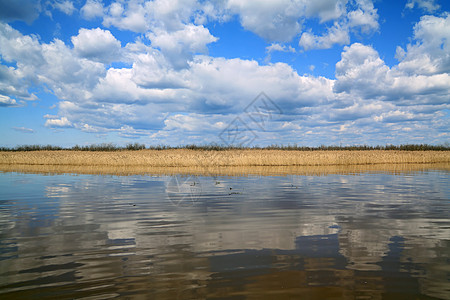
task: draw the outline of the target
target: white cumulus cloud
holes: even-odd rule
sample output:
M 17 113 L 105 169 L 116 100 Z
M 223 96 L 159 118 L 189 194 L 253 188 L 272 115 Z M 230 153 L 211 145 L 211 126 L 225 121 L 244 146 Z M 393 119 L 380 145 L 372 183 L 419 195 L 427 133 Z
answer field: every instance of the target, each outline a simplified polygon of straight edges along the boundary
M 285 42 L 289 41 L 301 31 L 301 25 L 299 20 L 304 14 L 304 5 L 297 2 L 288 0 L 266 1 L 249 1 L 229 0 L 227 4 L 228 8 L 234 13 L 239 15 L 242 26 L 247 29 L 259 35 L 269 41 L 274 41 Z
M 151 42 L 152 46 L 159 48 L 166 58 L 172 63 L 175 68 L 180 68 L 187 67 L 188 62 L 192 60 L 194 54 L 203 53 L 207 53 L 207 44 L 217 41 L 217 38 L 211 35 L 208 29 L 200 25 L 198 26 L 190 24 L 177 31 L 171 32 L 164 32 L 150 33 L 147 35 Z
M 343 27 L 336 23 L 333 27 L 329 28 L 326 34 L 322 36 L 317 36 L 312 33 L 308 32 L 303 33 L 301 37 L 299 42 L 299 46 L 305 50 L 318 49 L 327 49 L 331 48 L 334 44 L 342 45 L 350 43 L 350 37 L 348 29 Z
M 420 20 L 414 27 L 414 39 L 416 42 L 408 45 L 406 50 L 399 47 L 397 49 L 397 57 L 400 61 L 398 68 L 402 71 L 411 74 L 421 74 L 425 75 L 429 74 L 450 73 L 450 14 L 446 13 L 443 17 L 429 16 L 423 16 Z
M 78 35 L 71 38 L 73 44 L 75 52 L 81 57 L 82 57 L 96 61 L 107 63 L 119 59 L 119 54 L 121 47 L 121 43 L 107 30 L 103 30 L 99 28 L 91 29 L 87 29 L 81 28 Z
M 18 102 L 17 104 L 16 100 L 4 95 L 0 95 L 0 107 L 11 107 L 18 106 Z
M 104 16 L 103 25 L 106 26 L 114 26 L 120 29 L 130 30 L 136 32 L 146 32 L 149 28 L 146 18 L 146 10 L 142 4 L 138 1 L 131 1 L 123 4 L 120 2 L 115 2 L 111 4 L 108 8 L 108 13 Z
M 337 80 L 334 86 L 334 91 L 339 93 L 344 92 L 357 95 L 369 99 L 380 99 L 392 101 L 400 103 L 404 105 L 431 104 L 440 104 L 448 102 L 448 89 L 450 86 L 450 75 L 446 73 L 425 75 L 407 73 L 402 71 L 401 64 L 390 69 L 379 56 L 378 52 L 371 47 L 357 43 L 345 48 L 341 59 L 336 65 L 336 74 Z
M 68 15 L 72 15 L 76 9 L 75 8 L 72 1 L 66 0 L 54 0 L 54 2 L 50 5 L 64 13 Z
M 312 143 L 328 143 L 350 139 L 354 144 L 394 138 L 399 130 L 407 130 L 414 139 L 425 134 L 439 136 L 448 131 L 445 113 L 450 108 L 448 93 L 450 82 L 449 15 L 423 16 L 414 28 L 410 44 L 397 50 L 398 65 L 388 66 L 374 46 L 351 42 L 354 34 L 371 34 L 379 29 L 377 11 L 370 0 L 322 0 L 318 1 L 288 0 L 239 2 L 232 0 L 204 2 L 194 0 L 114 1 L 108 5 L 96 0 L 87 0 L 79 13 L 86 19 L 102 18 L 103 25 L 140 33 L 138 38 L 124 46 L 109 30 L 103 28 L 81 29 L 71 40 L 73 47 L 58 38 L 46 43 L 37 36 L 23 34 L 9 25 L 0 22 L 0 55 L 5 64 L 0 66 L 0 106 L 6 107 L 26 105 L 23 100 L 33 100 L 37 98 L 32 92 L 36 86 L 42 86 L 59 99 L 56 116 L 45 116 L 45 126 L 52 128 L 72 127 L 78 130 L 99 134 L 107 132 L 126 138 L 139 138 L 152 144 L 154 140 L 175 144 L 218 141 L 218 134 L 237 116 L 245 118 L 244 110 L 262 90 L 283 110 L 262 132 L 254 123 L 248 123 L 249 127 L 258 131 L 260 141 L 270 143 L 279 139 L 306 139 Z M 289 63 L 266 63 L 251 59 L 216 57 L 209 56 L 207 47 L 218 40 L 208 29 L 208 21 L 226 22 L 229 18 L 238 20 L 244 28 L 257 34 L 271 43 L 265 50 L 268 56 L 275 51 L 298 53 L 288 42 L 297 43 L 305 50 L 346 45 L 336 66 L 335 79 L 317 76 L 300 75 Z M 312 17 L 325 29 L 321 35 L 306 27 Z
M 97 17 L 102 17 L 104 13 L 104 9 L 103 4 L 101 1 L 93 0 L 87 0 L 85 4 L 80 10 L 82 17 L 88 20 L 91 20 L 96 18 Z
M 376 10 L 371 0 L 354 0 L 356 7 L 354 10 L 350 10 L 345 16 L 334 22 L 333 26 L 327 28 L 327 32 L 321 35 L 317 35 L 309 31 L 303 32 L 299 41 L 299 46 L 305 50 L 318 49 L 327 49 L 331 48 L 335 45 L 345 45 L 350 43 L 351 37 L 351 33 L 354 32 L 366 34 L 369 34 L 379 29 L 377 8 Z
M 47 127 L 53 127 L 66 128 L 71 127 L 73 126 L 71 122 L 66 118 L 68 117 L 62 117 L 59 119 L 54 118 L 48 119 L 46 120 L 45 125 Z

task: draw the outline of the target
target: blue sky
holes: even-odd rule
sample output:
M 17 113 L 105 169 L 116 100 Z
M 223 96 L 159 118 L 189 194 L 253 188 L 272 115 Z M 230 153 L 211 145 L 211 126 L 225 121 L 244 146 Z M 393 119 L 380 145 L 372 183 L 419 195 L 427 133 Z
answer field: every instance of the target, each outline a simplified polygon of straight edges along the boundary
M 271 144 L 326 145 L 393 144 L 416 143 L 440 144 L 449 143 L 450 74 L 450 2 L 434 0 L 375 1 L 369 0 L 270 0 L 260 1 L 138 0 L 126 1 L 76 0 L 0 0 L 0 146 L 14 146 L 24 144 L 48 144 L 66 146 L 106 143 L 121 145 L 137 142 L 148 145 L 223 144 L 267 145 Z

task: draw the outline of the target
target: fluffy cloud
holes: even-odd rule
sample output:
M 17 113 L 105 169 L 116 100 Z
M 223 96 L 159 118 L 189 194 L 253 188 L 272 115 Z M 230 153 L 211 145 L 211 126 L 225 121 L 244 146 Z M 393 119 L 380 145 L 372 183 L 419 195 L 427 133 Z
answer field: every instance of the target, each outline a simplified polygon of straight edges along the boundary
M 176 114 L 167 118 L 164 122 L 165 126 L 164 130 L 181 130 L 187 132 L 195 132 L 200 133 L 205 131 L 205 129 L 210 131 L 217 131 L 223 129 L 223 124 L 219 123 L 214 120 L 218 116 L 214 116 L 191 113 L 187 115 L 181 114 Z
M 154 1 L 145 3 L 145 11 L 148 17 L 149 23 L 149 27 L 152 29 L 158 29 L 169 32 L 181 30 L 186 25 L 190 23 L 191 19 L 198 19 L 198 14 L 202 14 L 205 18 L 214 14 L 218 13 L 221 1 L 216 1 L 211 4 L 207 3 L 203 3 L 203 4 L 196 0 L 156 0 Z
M 6 24 L 0 23 L 0 53 L 3 60 L 10 63 L 17 63 L 17 68 L 0 65 L 0 95 L 11 96 L 17 97 L 24 100 L 35 100 L 37 96 L 27 91 L 36 77 L 34 70 L 33 65 L 40 64 L 43 59 L 41 50 L 41 46 L 36 36 L 24 36 Z
M 21 70 L 16 69 L 12 67 L 7 67 L 0 64 L 0 95 L 6 95 L 15 97 L 19 98 L 23 100 L 36 100 L 36 96 L 33 94 L 29 94 L 28 89 L 30 84 L 28 80 Z
M 335 44 L 349 44 L 350 32 L 355 31 L 366 34 L 378 29 L 378 14 L 371 0 L 320 0 L 316 1 L 296 0 L 256 1 L 247 1 L 227 0 L 211 2 L 205 2 L 194 0 L 185 0 L 169 1 L 165 0 L 145 1 L 136 0 L 125 2 L 118 1 L 112 3 L 104 9 L 99 3 L 89 0 L 80 12 L 87 18 L 103 15 L 103 26 L 114 26 L 120 29 L 143 33 L 148 32 L 155 38 L 161 33 L 165 35 L 179 32 L 193 21 L 197 25 L 201 25 L 211 20 L 226 21 L 234 16 L 238 17 L 242 26 L 270 42 L 289 42 L 302 33 L 303 23 L 309 18 L 318 18 L 321 23 L 333 22 L 325 36 L 317 36 L 310 29 L 304 32 L 300 44 L 304 49 L 323 48 L 328 48 Z
M 17 63 L 24 66 L 29 65 L 34 65 L 44 59 L 41 52 L 41 46 L 37 36 L 31 35 L 24 36 L 19 32 L 10 26 L 6 24 L 0 23 L 0 52 L 4 60 L 8 62 L 19 62 Z
M 73 36 L 71 40 L 74 46 L 75 52 L 81 57 L 89 59 L 100 62 L 107 63 L 119 59 L 119 54 L 121 47 L 120 42 L 112 35 L 110 31 L 98 28 L 89 30 L 82 28 L 77 36 Z
M 163 138 L 168 131 L 179 132 L 188 131 L 195 135 L 197 126 L 179 123 L 183 121 L 188 122 L 203 122 L 202 120 L 210 119 L 211 131 L 208 137 L 212 139 L 217 136 L 218 130 L 234 118 L 233 114 L 242 112 L 263 88 L 268 94 L 273 95 L 273 100 L 295 119 L 295 113 L 308 106 L 319 106 L 332 98 L 332 81 L 323 78 L 305 77 L 300 76 L 289 66 L 281 63 L 268 66 L 261 66 L 257 62 L 238 59 L 231 60 L 198 56 L 190 63 L 189 69 L 175 70 L 157 61 L 160 54 L 154 51 L 139 55 L 140 59 L 134 63 L 132 68 L 110 68 L 105 75 L 98 80 L 95 87 L 89 90 L 89 97 L 68 97 L 59 104 L 58 117 L 55 116 L 46 121 L 47 127 L 66 126 L 72 125 L 84 131 L 97 132 L 105 131 L 109 132 L 116 131 L 126 125 L 139 130 L 146 128 L 153 128 L 144 132 Z M 143 81 L 142 77 L 149 79 L 143 72 L 150 72 L 162 67 L 159 73 L 168 76 L 165 82 L 160 80 L 156 74 L 152 83 Z M 171 78 L 180 80 L 178 86 L 167 86 L 171 82 Z M 61 89 L 68 91 L 67 86 L 61 84 Z M 71 123 L 63 122 L 62 115 Z M 180 115 L 189 116 L 181 119 Z M 202 143 L 207 140 L 199 139 Z M 207 128 L 205 123 L 203 129 Z
M 137 103 L 142 103 L 147 102 L 152 93 L 147 93 L 145 89 L 141 89 L 132 81 L 133 71 L 134 70 L 126 68 L 120 69 L 110 68 L 104 78 L 100 78 L 98 83 L 93 91 L 93 98 L 98 101 L 113 103 L 126 103 L 130 104 Z
M 287 64 L 279 63 L 267 66 L 261 66 L 255 61 L 236 59 L 213 58 L 206 56 L 197 56 L 189 65 L 189 69 L 177 70 L 166 67 L 157 51 L 140 56 L 131 69 L 109 69 L 105 78 L 101 79 L 93 91 L 92 98 L 103 102 L 118 103 L 134 103 L 144 105 L 151 102 L 169 106 L 173 103 L 177 104 L 169 110 L 205 112 L 203 111 L 234 112 L 244 109 L 247 102 L 249 102 L 260 92 L 262 87 L 283 105 L 314 106 L 332 97 L 332 81 L 322 78 L 304 77 L 300 76 Z
M 218 10 L 209 3 L 200 4 L 195 0 L 181 0 L 177 1 L 157 0 L 154 1 L 144 1 L 114 2 L 106 8 L 106 13 L 103 19 L 103 26 L 114 26 L 120 29 L 143 33 L 150 39 L 152 46 L 159 49 L 164 55 L 167 62 L 171 63 L 175 69 L 186 68 L 188 63 L 193 58 L 193 54 L 207 52 L 206 45 L 218 40 L 210 34 L 208 29 L 200 24 L 191 24 L 191 17 L 201 23 L 206 21 L 209 18 L 220 18 L 217 16 Z
M 373 117 L 386 111 L 389 111 L 395 107 L 391 104 L 379 101 L 375 101 L 365 102 L 359 99 L 355 99 L 352 105 L 341 108 L 330 109 L 327 116 L 330 121 L 354 121 L 360 119 Z
M 0 53 L 3 59 L 8 62 L 15 63 L 17 67 L 12 67 L 6 68 L 2 66 L 1 73 L 9 75 L 7 80 L 0 85 L 3 90 L 26 100 L 33 100 L 37 97 L 27 91 L 32 84 L 46 84 L 59 99 L 79 99 L 81 100 L 89 98 L 90 90 L 95 86 L 99 79 L 105 72 L 104 64 L 78 57 L 74 51 L 68 47 L 60 40 L 56 39 L 52 42 L 48 44 L 41 44 L 37 37 L 33 36 L 25 36 L 20 33 L 8 25 L 0 23 Z
M 369 34 L 379 29 L 377 9 L 375 9 L 371 0 L 356 0 L 355 2 L 356 8 L 348 12 L 346 16 L 334 22 L 333 26 L 327 28 L 327 32 L 322 35 L 316 35 L 311 32 L 304 32 L 301 36 L 299 42 L 299 46 L 305 50 L 318 49 L 328 49 L 332 47 L 336 44 L 341 45 L 345 45 L 350 43 L 350 32 L 359 32 L 365 34 Z
M 338 24 L 335 24 L 333 27 L 329 28 L 327 33 L 322 36 L 318 36 L 308 32 L 303 33 L 301 37 L 299 42 L 299 46 L 306 50 L 317 49 L 328 49 L 332 47 L 332 46 L 336 44 L 341 45 L 350 43 L 350 36 L 347 28 L 344 28 Z
M 11 107 L 18 106 L 18 104 L 15 99 L 11 99 L 10 97 L 2 95 L 0 95 L 0 107 Z
M 108 8 L 108 14 L 104 17 L 103 26 L 109 26 L 113 25 L 121 29 L 130 30 L 136 32 L 146 32 L 149 28 L 146 19 L 145 8 L 137 1 L 131 1 L 123 4 L 119 2 L 115 2 L 111 4 Z
M 266 62 L 268 62 L 272 59 L 271 58 L 272 53 L 277 51 L 280 52 L 289 52 L 294 53 L 296 52 L 295 48 L 294 48 L 291 46 L 282 45 L 278 43 L 272 43 L 270 46 L 266 47 L 266 50 L 267 56 L 265 59 Z
M 382 121 L 388 123 L 398 123 L 408 121 L 423 121 L 428 119 L 430 115 L 420 114 L 415 114 L 407 111 L 397 110 L 393 110 L 395 111 L 390 111 L 386 113 L 383 113 L 375 118 L 376 121 Z
M 416 6 L 430 13 L 432 13 L 434 12 L 440 8 L 440 5 L 436 4 L 435 1 L 436 0 L 408 0 L 408 1 L 405 6 L 407 8 L 412 9 Z
M 73 50 L 69 48 L 60 40 L 55 40 L 54 42 L 42 45 L 42 54 L 44 57 L 44 64 L 38 67 L 36 71 L 40 75 L 38 79 L 43 83 L 46 83 L 53 91 L 58 98 L 63 100 L 70 99 L 78 99 L 82 100 L 88 98 L 91 90 L 105 72 L 105 68 L 103 64 L 89 60 L 79 58 L 75 55 Z
M 363 45 L 359 43 L 355 43 L 349 47 L 345 47 L 341 59 L 336 65 L 336 76 L 338 80 L 333 88 L 337 92 L 344 92 L 342 91 L 353 92 L 368 97 L 375 97 L 383 93 L 389 85 L 389 83 L 386 77 L 389 69 L 379 57 L 378 52 L 371 47 Z
M 402 68 L 401 64 L 397 67 L 389 68 L 372 47 L 363 45 L 358 43 L 344 48 L 342 55 L 342 59 L 336 65 L 336 74 L 337 80 L 334 86 L 334 91 L 338 93 L 344 92 L 357 95 L 367 99 L 380 99 L 398 102 L 404 105 L 414 105 L 426 103 L 431 104 L 440 104 L 448 102 L 447 96 L 450 83 L 450 77 L 448 73 L 428 75 L 428 76 L 401 72 Z
M 421 17 L 420 21 L 414 27 L 414 38 L 416 43 L 408 45 L 406 51 L 400 47 L 397 47 L 397 57 L 400 61 L 398 68 L 403 72 L 411 74 L 429 75 L 443 73 L 450 73 L 450 14 L 448 13 L 442 17 L 426 16 Z
M 338 93 L 344 92 L 357 95 L 367 99 L 380 99 L 392 101 L 404 105 L 414 105 L 427 104 L 438 105 L 448 103 L 448 91 L 450 84 L 450 45 L 448 44 L 450 28 L 450 18 L 448 14 L 442 17 L 425 16 L 414 26 L 414 38 L 416 42 L 407 46 L 407 51 L 397 47 L 397 57 L 401 62 L 396 66 L 389 68 L 372 47 L 357 43 L 345 48 L 341 59 L 336 65 L 336 76 L 337 80 L 334 86 L 334 91 Z
M 243 27 L 259 35 L 269 41 L 278 41 L 285 42 L 289 41 L 300 32 L 301 28 L 299 21 L 299 19 L 302 15 L 303 5 L 298 5 L 294 2 L 289 0 L 267 1 L 260 2 L 256 1 L 248 1 L 228 0 L 228 8 L 234 13 L 239 15 Z
M 176 70 L 172 68 L 172 64 L 166 59 L 160 51 L 147 47 L 146 46 L 145 51 L 135 56 L 133 62 L 133 81 L 138 87 L 149 89 L 155 88 L 164 89 L 174 89 L 187 88 L 188 84 L 186 78 L 189 72 L 188 70 Z
M 296 52 L 294 48 L 292 46 L 286 47 L 288 46 L 277 44 L 279 43 L 272 43 L 270 46 L 266 47 L 266 52 L 270 53 L 275 51 L 288 52 Z
M 73 14 L 76 9 L 75 8 L 72 1 L 66 0 L 54 0 L 50 5 L 64 13 L 68 15 L 69 15 Z
M 255 1 L 246 1 L 228 0 L 227 7 L 231 13 L 239 16 L 243 27 L 259 35 L 268 41 L 288 42 L 301 33 L 302 29 L 302 24 L 309 18 L 318 18 L 321 23 L 333 21 L 334 25 L 328 29 L 328 36 L 317 36 L 313 33 L 306 31 L 302 36 L 302 40 L 299 44 L 306 50 L 314 48 L 328 48 L 335 44 L 349 43 L 349 35 L 348 31 L 358 29 L 362 32 L 367 33 L 378 29 L 377 12 L 374 8 L 371 0 L 335 0 L 301 1 L 283 0 L 259 2 Z M 347 6 L 348 2 L 355 3 L 356 10 L 347 11 Z
M 224 110 L 230 112 L 242 111 L 247 104 L 263 90 L 282 106 L 296 108 L 307 106 L 315 106 L 328 100 L 331 96 L 331 81 L 324 78 L 319 78 L 300 76 L 288 65 L 283 63 L 272 64 L 267 66 L 261 66 L 255 61 L 237 59 L 209 58 L 203 57 L 191 65 L 192 77 L 190 86 L 197 100 L 197 105 L 202 105 L 206 110 L 215 109 L 219 112 Z
M 71 127 L 73 126 L 71 122 L 65 117 L 63 117 L 59 119 L 57 118 L 50 118 L 46 120 L 45 125 L 47 127 L 53 127 L 66 128 Z
M 170 31 L 179 30 L 181 26 L 189 21 L 192 13 L 199 6 L 195 0 L 187 0 L 169 1 L 165 0 L 143 1 L 132 0 L 127 2 L 114 2 L 107 7 L 107 13 L 105 14 L 103 22 L 104 26 L 114 26 L 120 29 L 129 30 L 136 32 L 146 32 L 147 30 L 160 29 Z
M 206 45 L 213 42 L 217 41 L 217 38 L 213 37 L 206 28 L 201 25 L 197 26 L 191 24 L 185 26 L 181 29 L 170 33 L 166 32 L 149 33 L 147 36 L 151 40 L 152 46 L 159 48 L 164 55 L 172 64 L 176 68 L 184 68 L 188 66 L 188 62 L 192 60 L 193 54 L 200 53 L 206 53 L 207 49 Z
M 348 20 L 348 25 L 351 30 L 359 30 L 363 33 L 370 33 L 376 30 L 378 30 L 379 26 L 378 21 L 378 16 L 377 9 L 375 9 L 373 4 L 371 0 L 356 0 L 357 8 L 349 12 L 347 16 Z
M 45 126 L 52 128 L 72 128 L 96 134 L 110 132 L 125 138 L 139 138 L 152 143 L 156 140 L 174 144 L 218 142 L 218 134 L 238 116 L 258 134 L 259 142 L 269 144 L 278 139 L 295 140 L 307 139 L 311 143 L 327 143 L 349 139 L 355 143 L 370 143 L 372 139 L 393 138 L 399 130 L 409 130 L 416 138 L 426 133 L 438 135 L 447 132 L 444 111 L 449 108 L 448 93 L 450 82 L 449 15 L 425 16 L 415 25 L 412 42 L 405 49 L 397 48 L 398 65 L 389 67 L 374 48 L 360 43 L 350 44 L 352 32 L 369 33 L 378 29 L 378 14 L 371 1 L 295 1 L 283 0 L 261 3 L 230 1 L 201 3 L 194 0 L 164 1 L 116 1 L 104 8 L 100 1 L 88 0 L 80 11 L 85 19 L 103 17 L 103 25 L 144 33 L 123 47 L 108 29 L 81 29 L 71 40 L 73 47 L 58 39 L 45 43 L 36 36 L 22 34 L 8 25 L 0 23 L 0 56 L 7 65 L 0 65 L 0 106 L 6 107 L 23 105 L 24 101 L 36 99 L 32 87 L 44 85 L 59 99 L 57 116 L 46 116 Z M 305 18 L 315 18 L 328 29 L 324 35 L 317 35 L 312 31 L 304 32 L 298 44 L 304 49 L 329 48 L 337 44 L 347 44 L 336 67 L 336 79 L 301 75 L 286 63 L 262 63 L 254 60 L 208 56 L 208 45 L 217 40 L 204 25 L 210 20 L 224 20 L 231 16 L 237 16 L 243 27 L 254 32 L 269 41 L 290 41 L 301 34 Z M 243 111 L 262 90 L 281 108 L 283 114 L 278 114 L 262 131 Z M 274 51 L 296 52 L 292 47 L 274 42 L 265 49 L 269 56 Z M 120 63 L 108 66 L 112 62 Z
M 303 1 L 304 5 L 306 6 L 305 11 L 307 17 L 311 17 L 318 16 L 321 23 L 332 20 L 338 19 L 343 16 L 346 12 L 346 5 L 349 0 L 318 0 L 316 1 Z
M 87 0 L 85 4 L 80 10 L 82 17 L 88 20 L 91 20 L 97 17 L 102 17 L 104 13 L 104 9 L 103 5 L 101 1 L 91 0 Z

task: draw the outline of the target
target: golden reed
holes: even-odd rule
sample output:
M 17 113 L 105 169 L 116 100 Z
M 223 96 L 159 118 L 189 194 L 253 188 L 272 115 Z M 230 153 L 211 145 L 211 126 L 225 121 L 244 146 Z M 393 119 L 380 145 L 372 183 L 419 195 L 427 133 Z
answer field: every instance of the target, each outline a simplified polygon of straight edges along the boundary
M 450 163 L 450 151 L 406 151 L 384 150 L 354 151 L 341 150 L 335 151 L 298 151 L 276 150 L 257 150 L 253 149 L 213 151 L 182 149 L 171 149 L 169 150 L 150 150 L 106 152 L 74 151 L 58 151 L 0 152 L 0 165 L 47 165 L 70 166 L 113 166 L 164 167 L 214 167 L 237 166 L 327 166 L 340 165 L 338 166 L 389 164 L 417 164 Z

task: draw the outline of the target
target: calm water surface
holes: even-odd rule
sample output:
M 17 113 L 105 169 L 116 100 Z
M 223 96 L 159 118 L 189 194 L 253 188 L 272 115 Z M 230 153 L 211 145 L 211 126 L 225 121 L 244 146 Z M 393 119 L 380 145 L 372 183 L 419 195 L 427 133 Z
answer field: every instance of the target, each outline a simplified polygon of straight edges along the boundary
M 57 175 L 0 173 L 0 299 L 106 299 L 118 297 L 128 299 L 425 299 L 450 299 L 450 174 L 441 170 L 398 175 L 377 173 L 318 176 L 230 177 Z

